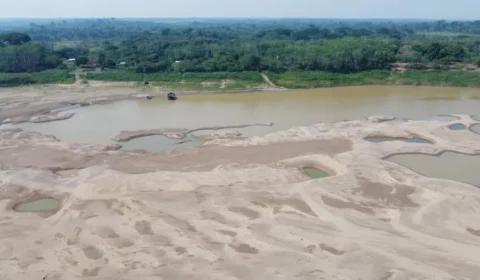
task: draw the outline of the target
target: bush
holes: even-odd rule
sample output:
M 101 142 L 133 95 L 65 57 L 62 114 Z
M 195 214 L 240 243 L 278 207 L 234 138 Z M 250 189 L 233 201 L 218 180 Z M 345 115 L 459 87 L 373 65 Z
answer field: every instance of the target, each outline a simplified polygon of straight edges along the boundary
M 6 75 L 8 76 L 2 75 L 0 73 L 0 87 L 6 87 L 23 85 L 34 84 L 35 82 L 31 77 L 25 76 L 14 76 L 10 74 Z

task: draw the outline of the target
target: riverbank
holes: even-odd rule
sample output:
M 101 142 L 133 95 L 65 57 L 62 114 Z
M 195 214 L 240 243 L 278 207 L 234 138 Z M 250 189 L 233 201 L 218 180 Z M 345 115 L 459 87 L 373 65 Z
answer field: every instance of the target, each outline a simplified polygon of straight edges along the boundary
M 73 75 L 69 72 L 58 70 L 52 70 L 36 73 L 0 74 L 0 87 L 28 85 L 53 84 L 57 83 L 66 84 L 81 84 L 85 86 L 102 84 L 107 85 L 122 83 L 129 86 L 138 88 L 184 91 L 221 92 L 251 91 L 268 89 L 273 90 L 307 88 L 316 88 L 346 86 L 375 85 L 413 85 L 436 86 L 467 87 L 480 87 L 480 71 L 459 70 L 439 71 L 430 70 L 426 71 L 418 70 L 391 71 L 383 70 L 377 70 L 346 74 L 314 71 L 274 73 L 270 72 L 261 73 L 255 72 L 182 73 L 164 73 L 142 74 L 124 70 L 114 70 L 96 71 Z
M 375 100 L 369 101 L 370 112 L 366 109 L 365 114 L 385 114 L 393 111 L 387 108 L 377 111 L 383 105 L 375 106 L 377 101 L 394 95 L 400 98 L 417 98 L 419 102 L 430 99 L 465 100 L 466 104 L 461 105 L 461 109 L 437 108 L 438 110 L 429 111 L 430 115 L 448 113 L 468 112 L 472 110 L 467 100 L 480 100 L 479 91 L 462 88 L 405 86 L 391 86 L 358 86 L 312 89 L 289 90 L 276 87 L 269 87 L 258 90 L 189 91 L 175 91 L 178 96 L 189 97 L 190 102 L 183 98 L 179 102 L 185 106 L 195 106 L 189 112 L 197 110 L 194 101 L 219 103 L 217 109 L 228 108 L 234 104 L 252 104 L 258 102 L 262 104 L 269 100 L 276 102 L 271 103 L 273 107 L 284 106 L 283 101 L 290 100 L 290 108 L 306 106 L 311 109 L 314 103 L 317 109 L 325 107 L 322 112 L 330 112 L 329 106 L 338 106 L 334 104 L 343 104 L 344 108 L 361 101 L 363 97 L 377 96 Z M 81 106 L 87 106 L 95 104 L 103 104 L 123 100 L 143 100 L 147 94 L 154 96 L 154 100 L 144 104 L 152 104 L 165 99 L 169 90 L 149 85 L 140 87 L 131 82 L 92 82 L 87 85 L 80 83 L 65 85 L 30 86 L 0 89 L 0 122 L 9 118 L 11 122 L 16 123 L 29 120 L 32 116 L 49 114 L 51 111 L 74 105 Z M 247 123 L 268 122 L 273 121 L 269 118 L 262 120 L 252 120 Z M 405 114 L 401 110 L 395 113 L 400 117 L 414 117 Z M 353 118 L 363 117 L 363 113 L 358 112 Z M 198 127 L 212 125 L 209 123 L 198 124 Z M 183 109 L 177 107 L 173 112 L 179 112 Z M 173 110 L 173 106 L 168 106 L 165 110 Z M 240 119 L 237 124 L 246 123 Z M 357 111 L 358 107 L 354 107 L 351 111 Z M 227 110 L 219 114 L 228 114 Z M 310 120 L 309 123 L 313 123 L 317 120 Z M 319 99 L 319 93 L 324 97 Z M 231 110 L 238 110 L 232 106 Z M 337 121 L 342 119 L 334 119 L 331 121 Z M 182 124 L 178 127 L 186 128 Z M 136 130 L 134 126 L 129 130 Z M 228 123 L 216 125 L 228 125 Z M 248 119 L 248 115 L 243 116 Z
M 0 124 L 4 119 L 19 117 L 26 119 L 34 115 L 47 113 L 52 110 L 77 104 L 84 106 L 121 100 L 130 99 L 144 99 L 147 94 L 152 96 L 161 98 L 166 96 L 171 89 L 149 85 L 140 86 L 134 82 L 118 82 L 92 81 L 87 84 L 78 82 L 73 84 L 57 84 L 35 85 L 0 88 Z M 186 90 L 174 91 L 178 96 L 241 93 L 246 93 L 278 91 L 285 90 L 266 86 L 258 89 L 235 89 L 228 90 L 224 89 L 214 90 Z

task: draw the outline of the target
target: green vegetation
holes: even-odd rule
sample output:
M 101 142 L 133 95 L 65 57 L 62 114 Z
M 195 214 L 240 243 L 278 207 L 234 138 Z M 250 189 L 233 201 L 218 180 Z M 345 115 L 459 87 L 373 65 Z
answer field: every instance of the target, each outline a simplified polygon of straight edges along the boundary
M 42 84 L 59 83 L 67 84 L 71 84 L 75 82 L 75 76 L 68 71 L 64 70 L 48 70 L 46 71 L 30 73 L 0 73 L 0 87 L 4 87 L 24 85 Z
M 444 86 L 467 87 L 480 87 L 480 72 L 447 71 L 434 71 L 430 72 L 410 70 L 400 74 L 398 74 L 391 79 L 395 81 L 399 84 L 412 85 L 433 85 Z
M 259 72 L 266 71 L 273 82 L 285 87 L 312 87 L 346 85 L 403 83 L 410 84 L 471 85 L 476 86 L 478 82 L 477 72 L 450 71 L 456 64 L 463 68 L 474 68 L 480 66 L 480 21 L 451 22 L 445 21 L 382 21 L 289 19 L 255 20 L 192 20 L 87 19 L 83 20 L 67 20 L 37 21 L 30 24 L 18 24 L 11 27 L 2 26 L 4 33 L 0 35 L 0 72 L 17 75 L 4 75 L 3 85 L 42 83 L 39 81 L 68 81 L 72 78 L 56 75 L 49 79 L 39 79 L 37 74 L 47 70 L 63 74 L 68 67 L 79 67 L 87 70 L 100 69 L 86 73 L 86 78 L 92 80 L 130 81 L 136 82 L 149 81 L 155 85 L 178 88 L 210 89 L 214 88 L 229 89 L 258 87 L 262 82 Z M 394 63 L 402 63 L 408 71 L 399 73 L 392 70 Z M 76 61 L 65 62 L 73 57 Z
M 310 71 L 302 72 L 286 72 L 278 74 L 270 72 L 267 74 L 273 83 L 279 86 L 287 88 L 311 88 L 322 87 L 345 86 L 377 84 L 387 84 L 391 75 L 391 71 L 381 70 L 375 70 L 371 71 L 368 71 L 350 74 L 344 74 L 324 72 L 315 71 L 315 72 Z
M 26 34 L 15 32 L 0 35 L 0 71 L 6 73 L 13 73 L 32 72 L 55 68 L 62 65 L 62 59 L 54 55 L 53 51 L 46 49 L 43 45 L 35 44 L 30 44 L 31 38 Z
M 261 83 L 263 81 L 258 72 L 243 72 L 229 73 L 225 72 L 205 73 L 193 73 L 189 72 L 185 73 L 172 72 L 143 74 L 133 72 L 126 70 L 107 70 L 109 71 L 89 72 L 87 74 L 87 79 L 98 80 L 123 81 L 158 81 L 156 82 L 164 81 L 168 82 L 193 81 L 218 80 L 232 79 L 251 82 Z
M 345 86 L 372 85 L 420 85 L 443 86 L 470 87 L 480 87 L 480 72 L 450 71 L 431 71 L 431 72 L 415 70 L 408 70 L 404 72 L 398 72 L 379 70 L 370 71 L 348 74 L 343 74 L 323 72 L 286 72 L 278 74 L 274 73 L 268 73 L 270 80 L 277 85 L 287 88 L 311 88 L 322 87 Z

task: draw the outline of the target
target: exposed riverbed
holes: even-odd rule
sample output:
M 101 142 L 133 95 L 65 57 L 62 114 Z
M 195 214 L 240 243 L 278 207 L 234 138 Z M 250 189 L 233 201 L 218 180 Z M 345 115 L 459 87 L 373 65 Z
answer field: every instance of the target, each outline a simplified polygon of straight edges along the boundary
M 54 280 L 153 279 L 355 279 L 477 279 L 480 272 L 480 236 L 478 172 L 480 145 L 479 119 L 469 116 L 478 113 L 479 90 L 405 87 L 365 87 L 238 95 L 184 96 L 172 103 L 159 98 L 152 101 L 127 100 L 66 111 L 76 113 L 69 119 L 43 123 L 11 124 L 0 128 L 0 279 L 38 279 Z M 12 112 L 25 119 L 25 114 L 53 108 L 52 102 L 74 102 L 95 95 L 88 91 L 69 96 L 63 94 L 4 95 L 0 115 L 8 118 Z M 120 143 L 154 151 L 166 150 L 178 144 L 196 146 L 210 139 L 223 138 L 199 147 L 154 153 L 119 150 L 112 138 L 124 140 L 139 136 L 138 129 L 148 136 Z M 234 126 L 234 130 L 198 131 L 192 128 Z M 453 124 L 460 124 L 469 129 L 451 130 Z M 243 138 L 235 130 L 247 135 L 263 135 Z M 392 116 L 416 120 L 393 120 Z M 246 127 L 242 124 L 265 124 Z M 453 116 L 435 115 L 457 113 Z

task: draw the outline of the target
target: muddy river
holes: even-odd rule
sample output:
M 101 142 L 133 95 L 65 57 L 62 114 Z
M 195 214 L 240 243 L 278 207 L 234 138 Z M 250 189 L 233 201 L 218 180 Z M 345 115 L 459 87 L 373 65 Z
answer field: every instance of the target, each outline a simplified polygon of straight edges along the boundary
M 390 115 L 398 118 L 419 119 L 433 119 L 438 114 L 478 114 L 480 109 L 480 89 L 390 86 L 365 86 L 277 92 L 266 92 L 243 94 L 229 94 L 182 96 L 175 103 L 159 97 L 152 100 L 125 100 L 102 105 L 84 107 L 72 110 L 76 115 L 69 120 L 45 123 L 26 123 L 17 125 L 25 130 L 51 134 L 64 141 L 88 143 L 115 143 L 112 138 L 123 130 L 155 129 L 160 128 L 195 128 L 207 126 L 218 126 L 273 122 L 275 126 L 269 127 L 261 126 L 235 129 L 245 136 L 262 135 L 270 132 L 287 129 L 294 126 L 309 125 L 320 122 L 334 122 L 344 120 L 360 119 L 367 116 L 378 115 Z M 125 149 L 143 149 L 151 151 L 163 151 L 171 149 L 200 145 L 204 140 L 192 138 L 187 142 L 178 144 L 179 140 L 169 139 L 162 136 L 151 136 L 121 143 Z

